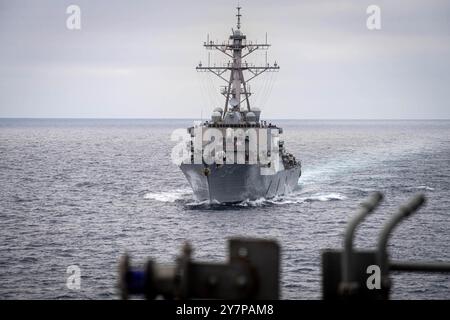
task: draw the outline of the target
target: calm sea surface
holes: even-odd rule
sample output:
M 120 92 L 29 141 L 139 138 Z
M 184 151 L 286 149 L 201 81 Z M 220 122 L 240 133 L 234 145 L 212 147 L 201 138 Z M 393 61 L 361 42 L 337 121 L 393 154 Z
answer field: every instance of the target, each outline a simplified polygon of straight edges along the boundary
M 226 239 L 233 236 L 276 238 L 282 247 L 282 297 L 286 299 L 320 299 L 320 255 L 322 248 L 340 248 L 345 224 L 358 208 L 359 204 L 375 190 L 382 191 L 386 198 L 381 207 L 358 230 L 356 242 L 358 248 L 374 248 L 382 225 L 398 206 L 418 192 L 426 193 L 428 204 L 397 228 L 389 242 L 390 257 L 401 260 L 450 260 L 450 121 L 276 121 L 283 127 L 287 149 L 302 160 L 303 170 L 298 189 L 291 195 L 271 200 L 261 200 L 230 206 L 197 205 L 182 173 L 170 160 L 171 148 L 170 134 L 173 130 L 191 125 L 192 120 L 25 120 L 3 119 L 0 124 L 0 299 L 83 298 L 93 299 L 118 298 L 115 287 L 118 258 L 128 250 L 136 263 L 143 263 L 148 256 L 163 262 L 173 262 L 186 238 L 192 242 L 195 260 L 222 261 L 227 257 Z M 401 299 L 448 299 L 450 295 L 450 276 L 446 274 L 394 274 L 392 298 Z M 66 289 L 66 270 L 69 265 L 80 265 L 82 278 L 79 292 Z

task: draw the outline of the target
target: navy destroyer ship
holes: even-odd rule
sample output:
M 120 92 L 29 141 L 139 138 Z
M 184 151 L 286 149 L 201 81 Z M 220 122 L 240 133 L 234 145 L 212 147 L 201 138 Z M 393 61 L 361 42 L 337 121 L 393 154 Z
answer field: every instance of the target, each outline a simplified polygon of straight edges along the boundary
M 203 46 L 208 50 L 218 50 L 230 59 L 222 65 L 210 65 L 209 60 L 207 66 L 201 63 L 196 67 L 197 71 L 213 73 L 227 84 L 222 87 L 221 93 L 225 99 L 224 107 L 215 107 L 210 120 L 203 121 L 189 128 L 187 145 L 188 155 L 179 166 L 193 189 L 196 200 L 214 203 L 233 203 L 263 198 L 268 199 L 291 192 L 297 187 L 301 172 L 301 163 L 291 154 L 286 151 L 284 144 L 280 137 L 283 132 L 282 128 L 261 119 L 261 109 L 251 106 L 249 83 L 264 72 L 275 72 L 279 70 L 279 66 L 276 62 L 272 64 L 266 63 L 262 65 L 254 65 L 243 60 L 246 57 L 257 50 L 267 50 L 270 46 L 267 41 L 260 43 L 248 41 L 241 30 L 241 7 L 237 7 L 237 24 L 226 42 L 220 43 L 207 39 Z

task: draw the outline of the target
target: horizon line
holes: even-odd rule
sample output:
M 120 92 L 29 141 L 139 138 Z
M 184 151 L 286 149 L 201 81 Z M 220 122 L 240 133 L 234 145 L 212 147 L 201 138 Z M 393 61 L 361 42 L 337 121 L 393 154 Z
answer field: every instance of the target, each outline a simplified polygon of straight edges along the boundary
M 205 121 L 211 119 L 187 118 L 156 117 L 155 118 L 145 117 L 138 118 L 129 117 L 0 117 L 0 120 L 196 120 Z M 450 120 L 450 118 L 288 118 L 267 118 L 263 121 L 271 120 L 288 121 L 323 121 L 446 121 Z

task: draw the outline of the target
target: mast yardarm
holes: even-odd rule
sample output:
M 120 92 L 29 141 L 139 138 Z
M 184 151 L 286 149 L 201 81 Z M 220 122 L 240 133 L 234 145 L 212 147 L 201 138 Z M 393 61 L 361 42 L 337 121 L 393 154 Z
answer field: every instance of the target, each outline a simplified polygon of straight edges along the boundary
M 241 7 L 237 6 L 237 19 L 236 30 L 233 29 L 228 41 L 221 44 L 209 40 L 209 36 L 203 46 L 208 50 L 217 50 L 228 56 L 231 60 L 221 66 L 211 66 L 208 58 L 208 66 L 203 66 L 201 62 L 196 68 L 197 71 L 206 72 L 211 72 L 228 84 L 223 87 L 221 92 L 225 99 L 224 116 L 229 108 L 234 111 L 241 111 L 241 104 L 245 102 L 248 111 L 251 111 L 250 100 L 251 93 L 248 86 L 248 83 L 264 72 L 271 72 L 278 71 L 279 67 L 276 62 L 272 66 L 266 61 L 265 65 L 256 66 L 250 63 L 244 62 L 241 60 L 257 50 L 267 50 L 271 46 L 267 42 L 267 35 L 265 43 L 255 43 L 246 40 L 246 36 L 240 31 L 242 14 L 240 13 Z

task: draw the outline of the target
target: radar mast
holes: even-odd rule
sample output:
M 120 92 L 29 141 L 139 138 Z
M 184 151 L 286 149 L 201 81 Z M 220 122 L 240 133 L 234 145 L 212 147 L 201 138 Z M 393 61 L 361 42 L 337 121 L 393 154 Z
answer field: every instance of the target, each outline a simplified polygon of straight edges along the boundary
M 266 57 L 266 64 L 257 66 L 241 60 L 257 50 L 267 50 L 271 46 L 267 42 L 267 33 L 265 43 L 262 43 L 247 41 L 246 37 L 241 30 L 241 8 L 238 4 L 236 18 L 237 16 L 236 30 L 232 29 L 232 33 L 229 37 L 228 41 L 221 44 L 215 41 L 209 40 L 209 34 L 203 46 L 208 50 L 217 50 L 228 56 L 231 60 L 221 66 L 211 66 L 208 57 L 208 66 L 203 66 L 201 61 L 195 70 L 202 72 L 211 72 L 226 83 L 221 92 L 225 99 L 225 105 L 222 117 L 224 117 L 229 108 L 233 111 L 241 111 L 241 104 L 246 103 L 247 111 L 251 111 L 250 100 L 251 93 L 248 86 L 249 82 L 265 72 L 275 72 L 279 70 L 279 66 L 276 62 L 271 66 L 267 61 L 267 54 Z M 244 77 L 244 71 L 247 77 Z

